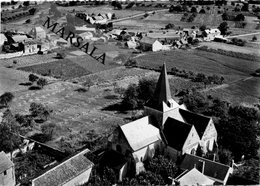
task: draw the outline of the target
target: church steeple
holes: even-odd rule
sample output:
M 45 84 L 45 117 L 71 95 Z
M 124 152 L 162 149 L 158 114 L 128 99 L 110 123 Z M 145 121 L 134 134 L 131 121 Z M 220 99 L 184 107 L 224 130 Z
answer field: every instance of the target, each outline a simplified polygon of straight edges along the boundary
M 160 76 L 158 80 L 154 94 L 154 98 L 156 99 L 158 104 L 162 104 L 162 102 L 166 103 L 166 105 L 171 98 L 171 93 L 168 78 L 167 73 L 166 64 L 164 63 L 161 70 Z

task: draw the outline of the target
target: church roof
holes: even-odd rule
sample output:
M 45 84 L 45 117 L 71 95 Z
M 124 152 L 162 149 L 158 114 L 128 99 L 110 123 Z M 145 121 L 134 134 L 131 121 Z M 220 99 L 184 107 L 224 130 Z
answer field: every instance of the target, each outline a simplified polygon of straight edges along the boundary
M 228 166 L 214 161 L 209 160 L 204 158 L 189 154 L 185 154 L 185 156 L 180 166 L 181 168 L 190 170 L 194 168 L 194 164 L 198 169 L 202 162 L 202 161 L 205 162 L 204 173 L 204 175 L 214 178 L 221 181 L 224 181 L 227 175 L 228 173 L 229 175 L 229 169 L 232 168 Z
M 149 125 L 149 120 L 148 116 L 142 118 L 129 123 L 124 125 L 120 126 L 120 128 L 133 151 L 136 151 L 148 145 L 161 139 L 159 129 L 150 124 Z
M 194 126 L 198 133 L 200 138 L 202 137 L 205 131 L 206 127 L 207 127 L 210 120 L 210 118 L 205 116 L 194 113 L 186 110 L 180 109 L 179 110 L 179 111 L 181 115 L 185 122 L 189 124 L 194 125 Z
M 13 166 L 14 166 L 13 162 L 6 156 L 5 152 L 1 151 L 3 152 L 0 152 L 0 174 L 3 172 L 7 170 Z
M 176 178 L 180 183 L 180 185 L 213 185 L 213 183 L 216 182 L 210 179 L 195 168 L 192 169 L 184 174 Z
M 192 125 L 188 124 L 185 123 L 169 117 L 166 121 L 164 125 L 163 132 L 166 138 L 168 145 L 173 148 L 180 151 L 182 148 L 192 128 Z
M 90 149 L 85 149 L 85 150 L 79 153 L 49 170 L 40 176 L 31 181 L 34 182 L 34 185 L 55 186 L 56 185 L 63 185 L 80 174 L 89 169 L 93 166 L 93 164 L 85 155 L 89 150 Z
M 163 64 L 161 71 L 156 87 L 154 94 L 152 99 L 148 101 L 147 106 L 151 107 L 158 110 L 163 111 L 163 101 L 166 105 L 168 102 L 168 101 L 172 99 L 171 97 L 171 93 L 168 79 L 166 66 L 167 65 Z

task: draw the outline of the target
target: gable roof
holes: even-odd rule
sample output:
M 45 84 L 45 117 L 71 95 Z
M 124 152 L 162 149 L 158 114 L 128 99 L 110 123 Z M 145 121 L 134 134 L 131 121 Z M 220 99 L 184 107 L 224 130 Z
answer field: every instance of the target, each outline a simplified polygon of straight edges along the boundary
M 181 109 L 179 109 L 179 113 L 180 113 L 184 121 L 189 124 L 194 125 L 194 126 L 198 133 L 200 138 L 202 137 L 208 124 L 209 123 L 211 118 L 201 115 L 185 110 Z
M 5 152 L 1 151 L 3 152 L 0 152 L 0 174 L 5 171 L 14 166 L 13 162 L 6 156 Z
M 195 167 L 194 166 L 196 163 L 196 167 L 197 167 L 202 164 L 202 161 L 206 162 L 205 163 L 204 171 L 204 175 L 223 181 L 224 181 L 226 177 L 229 172 L 230 167 L 226 165 L 213 161 L 200 157 L 193 155 L 189 154 L 185 154 L 185 156 L 180 166 L 182 168 L 190 170 Z
M 136 151 L 148 145 L 161 139 L 159 129 L 150 124 L 149 125 L 149 120 L 148 116 L 142 118 L 129 123 L 118 127 L 120 128 L 133 151 Z
M 184 174 L 183 174 L 176 178 L 180 183 L 180 185 L 213 185 L 213 183 L 216 182 L 210 179 L 195 168 L 194 168 L 189 171 L 188 171 Z
M 168 118 L 165 123 L 164 125 L 163 132 L 165 136 L 169 146 L 177 150 L 182 150 L 182 148 L 192 128 L 192 125 L 184 123 L 173 118 Z
M 32 180 L 33 183 L 34 181 L 34 185 L 40 185 L 49 186 L 62 185 L 66 183 L 80 174 L 87 170 L 93 166 L 93 164 L 85 155 L 88 151 L 89 153 L 89 149 L 85 149 L 85 150 L 79 153 L 49 170 L 40 176 Z
M 157 39 L 155 38 L 143 37 L 140 41 L 141 43 L 150 44 L 152 45 Z
M 151 100 L 148 101 L 147 106 L 154 108 L 158 110 L 163 111 L 163 101 L 166 105 L 168 102 L 168 101 L 172 99 L 171 97 L 171 93 L 168 79 L 166 66 L 165 62 L 162 67 L 161 72 L 159 78 L 157 82 L 156 88 L 154 92 L 154 94 Z

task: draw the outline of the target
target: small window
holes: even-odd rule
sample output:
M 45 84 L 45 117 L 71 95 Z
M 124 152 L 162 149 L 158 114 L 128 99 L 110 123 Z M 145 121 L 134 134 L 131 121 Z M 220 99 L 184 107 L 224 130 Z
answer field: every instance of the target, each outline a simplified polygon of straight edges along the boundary
M 7 175 L 7 171 L 5 169 L 4 174 L 5 175 Z

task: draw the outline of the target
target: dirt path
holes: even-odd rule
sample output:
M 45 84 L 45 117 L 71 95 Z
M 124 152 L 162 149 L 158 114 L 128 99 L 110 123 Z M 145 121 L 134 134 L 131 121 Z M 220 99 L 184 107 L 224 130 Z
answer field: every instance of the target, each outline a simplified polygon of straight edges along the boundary
M 230 39 L 228 38 L 233 38 L 240 37 L 253 35 L 258 34 L 260 34 L 260 32 L 254 32 L 256 33 L 251 33 L 238 35 L 231 36 L 225 37 L 227 38 Z
M 138 17 L 143 16 L 146 14 L 151 14 L 155 12 L 156 13 L 161 12 L 168 11 L 168 9 L 160 9 L 162 10 L 158 10 L 146 12 L 130 16 L 129 16 L 122 18 L 114 20 L 108 21 L 108 23 L 111 23 L 123 21 L 134 18 Z

